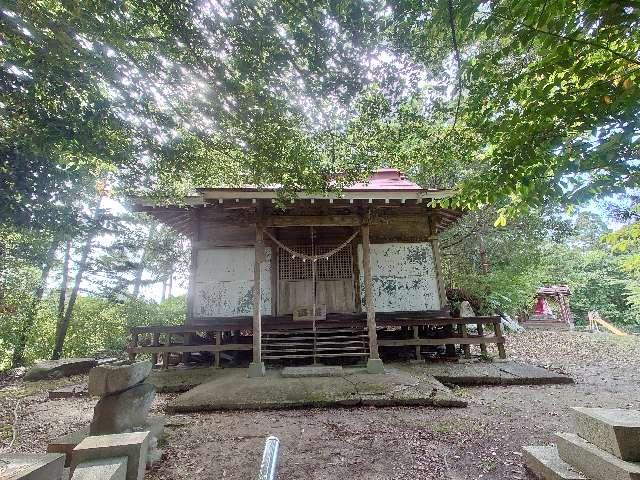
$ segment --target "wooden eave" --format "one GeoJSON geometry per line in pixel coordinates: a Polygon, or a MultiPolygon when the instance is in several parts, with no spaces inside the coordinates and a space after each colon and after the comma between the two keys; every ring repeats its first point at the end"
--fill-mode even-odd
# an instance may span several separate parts
{"type": "Polygon", "coordinates": [[[417,214],[430,216],[435,232],[442,231],[456,221],[462,214],[461,210],[447,209],[430,205],[431,201],[452,196],[455,192],[451,190],[408,190],[346,191],[341,193],[344,197],[303,194],[294,199],[283,202],[278,201],[278,191],[258,191],[250,189],[200,189],[200,194],[183,198],[179,204],[168,204],[161,200],[139,197],[130,197],[129,202],[134,211],[143,212],[153,216],[163,223],[188,236],[192,236],[196,211],[202,211],[202,218],[218,222],[222,225],[255,223],[255,216],[258,205],[262,205],[264,218],[263,223],[268,226],[295,226],[296,220],[292,217],[309,216],[305,220],[316,219],[318,226],[331,224],[326,217],[340,218],[340,221],[332,220],[336,225],[356,225],[361,223],[360,216],[368,209],[373,208],[387,215],[392,215],[396,212],[406,215],[417,214]]]}

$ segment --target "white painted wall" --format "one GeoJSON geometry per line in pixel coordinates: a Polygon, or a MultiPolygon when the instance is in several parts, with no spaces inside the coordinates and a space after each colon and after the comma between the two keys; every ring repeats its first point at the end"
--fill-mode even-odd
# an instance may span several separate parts
{"type": "MultiPolygon", "coordinates": [[[[375,300],[375,310],[379,312],[437,310],[441,308],[438,291],[438,287],[435,264],[432,247],[428,241],[422,243],[399,243],[371,244],[371,265],[373,284],[373,293],[375,300]]],[[[360,274],[361,297],[364,310],[365,303],[362,245],[358,245],[358,258],[360,274]]]]}
{"type": "MultiPolygon", "coordinates": [[[[220,247],[216,248],[199,250],[195,278],[194,301],[194,317],[252,315],[254,275],[254,247],[220,247]]],[[[271,267],[271,248],[265,248],[266,259],[261,265],[261,309],[263,314],[271,314],[271,283],[270,279],[271,267]]]]}

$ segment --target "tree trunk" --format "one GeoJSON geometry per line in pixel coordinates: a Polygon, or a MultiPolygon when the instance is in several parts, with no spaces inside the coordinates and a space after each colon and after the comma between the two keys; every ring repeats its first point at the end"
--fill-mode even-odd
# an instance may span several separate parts
{"type": "Polygon", "coordinates": [[[24,353],[29,335],[34,324],[37,313],[37,308],[42,299],[46,286],[46,282],[54,259],[55,253],[59,245],[59,239],[54,239],[50,245],[43,266],[40,280],[34,293],[34,297],[27,312],[27,316],[24,324],[21,330],[18,334],[12,357],[12,367],[16,367],[24,365],[24,353]]]}
{"type": "Polygon", "coordinates": [[[166,291],[167,287],[167,282],[168,280],[165,276],[162,281],[162,289],[161,302],[164,302],[165,298],[166,291]]]}
{"type": "Polygon", "coordinates": [[[56,360],[60,358],[63,350],[64,342],[73,313],[83,275],[86,269],[88,262],[88,258],[91,250],[93,237],[97,234],[100,216],[100,207],[102,196],[97,201],[94,214],[94,224],[88,234],[82,252],[73,288],[69,297],[68,305],[60,323],[56,327],[56,337],[54,349],[52,355],[52,360],[56,360]]]}
{"type": "Polygon", "coordinates": [[[173,271],[171,271],[169,277],[168,285],[168,289],[167,298],[171,298],[172,296],[173,275],[173,271]]]}
{"type": "Polygon", "coordinates": [[[136,273],[133,286],[133,299],[138,297],[142,281],[142,278],[144,270],[146,257],[148,248],[154,236],[156,227],[155,224],[152,224],[149,230],[148,236],[141,257],[136,273]]]}
{"type": "Polygon", "coordinates": [[[56,324],[57,326],[61,324],[64,315],[66,299],[66,294],[68,286],[69,268],[70,257],[72,242],[69,238],[66,243],[65,252],[59,296],[58,301],[57,321],[56,324]]]}

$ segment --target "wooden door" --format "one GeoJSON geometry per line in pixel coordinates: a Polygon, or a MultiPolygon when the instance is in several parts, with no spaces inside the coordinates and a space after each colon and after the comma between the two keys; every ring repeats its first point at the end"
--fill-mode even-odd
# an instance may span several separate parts
{"type": "MultiPolygon", "coordinates": [[[[316,305],[326,305],[326,313],[351,313],[355,311],[355,294],[353,268],[352,250],[349,245],[327,259],[323,257],[316,262],[316,305]]],[[[278,314],[292,314],[297,307],[313,306],[313,286],[312,261],[303,262],[300,258],[293,258],[289,252],[280,248],[278,252],[278,314]]],[[[290,248],[294,251],[308,255],[312,254],[312,246],[296,246],[290,248]]],[[[328,252],[336,247],[328,246],[316,246],[313,253],[316,255],[328,252]]]]}

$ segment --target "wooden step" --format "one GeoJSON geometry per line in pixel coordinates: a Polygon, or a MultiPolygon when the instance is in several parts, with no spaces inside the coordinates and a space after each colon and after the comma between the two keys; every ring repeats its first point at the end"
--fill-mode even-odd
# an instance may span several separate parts
{"type": "MultiPolygon", "coordinates": [[[[315,357],[318,358],[333,358],[353,356],[353,357],[357,356],[364,357],[369,356],[368,352],[351,353],[345,352],[346,353],[328,354],[316,354],[315,357]]],[[[308,358],[312,358],[314,357],[313,353],[305,355],[297,354],[284,355],[272,356],[263,355],[263,359],[268,360],[285,359],[308,358]]]]}

